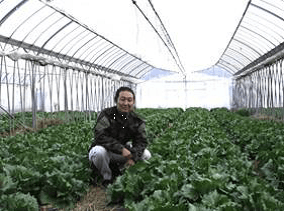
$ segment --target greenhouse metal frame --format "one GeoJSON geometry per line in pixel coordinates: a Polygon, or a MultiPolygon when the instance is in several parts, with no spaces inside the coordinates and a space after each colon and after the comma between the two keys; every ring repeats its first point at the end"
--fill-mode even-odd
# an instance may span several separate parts
{"type": "Polygon", "coordinates": [[[9,113],[32,111],[34,115],[38,111],[97,111],[114,104],[112,94],[119,86],[126,85],[135,88],[135,82],[154,67],[121,48],[67,14],[43,1],[31,0],[1,1],[0,28],[0,55],[1,63],[0,102],[1,108],[9,113]]]}
{"type": "MultiPolygon", "coordinates": [[[[48,3],[40,0],[1,0],[0,5],[0,73],[1,77],[0,84],[0,113],[10,113],[33,111],[33,126],[36,126],[36,112],[41,111],[49,112],[66,111],[77,111],[86,112],[99,111],[106,107],[114,105],[113,93],[119,86],[129,86],[135,89],[137,83],[148,73],[156,68],[110,41],[76,19],[48,3]]],[[[231,39],[220,58],[215,65],[222,68],[231,74],[234,82],[232,101],[232,108],[272,108],[283,107],[284,103],[283,65],[284,53],[284,2],[280,0],[250,0],[231,39]]]]}
{"type": "Polygon", "coordinates": [[[0,210],[26,210],[30,211],[47,210],[85,210],[89,211],[122,210],[284,210],[284,69],[284,0],[250,0],[229,42],[217,62],[207,69],[190,73],[191,78],[184,77],[182,67],[180,74],[169,75],[173,72],[153,66],[110,41],[74,18],[43,0],[0,0],[0,192],[0,210]],[[135,114],[126,112],[118,106],[117,111],[98,116],[101,110],[114,105],[114,93],[120,86],[128,86],[136,91],[135,101],[129,100],[130,112],[143,97],[164,106],[156,108],[147,106],[135,110],[135,114]],[[186,103],[200,98],[205,102],[221,97],[227,105],[230,93],[231,109],[216,106],[209,109],[205,103],[195,107],[186,103]],[[110,168],[107,178],[100,175],[106,168],[108,163],[110,168]],[[272,116],[277,118],[264,119],[261,112],[272,116]],[[102,171],[97,163],[103,163],[102,171]],[[109,143],[103,145],[104,137],[109,143]]]}
{"type": "Polygon", "coordinates": [[[233,107],[238,108],[250,108],[254,109],[269,108],[281,108],[284,104],[283,74],[284,42],[284,32],[283,28],[284,24],[284,2],[279,0],[270,1],[264,0],[253,0],[249,2],[236,30],[225,50],[216,65],[222,67],[232,74],[234,80],[233,107]]]}

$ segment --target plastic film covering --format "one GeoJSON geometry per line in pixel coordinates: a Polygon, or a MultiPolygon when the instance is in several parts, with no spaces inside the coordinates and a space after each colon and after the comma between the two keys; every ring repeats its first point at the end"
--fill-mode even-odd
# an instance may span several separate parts
{"type": "Polygon", "coordinates": [[[267,0],[250,0],[246,9],[229,43],[216,65],[225,69],[233,75],[238,76],[244,75],[267,63],[275,61],[275,59],[283,54],[284,43],[284,1],[280,0],[275,0],[271,1],[267,0]]]}
{"type": "Polygon", "coordinates": [[[37,61],[44,65],[49,64],[58,66],[64,68],[68,68],[82,70],[104,76],[110,76],[121,77],[127,80],[131,80],[139,79],[154,68],[154,67],[135,56],[129,53],[97,33],[88,27],[62,11],[42,1],[36,0],[2,0],[0,3],[0,51],[1,55],[6,55],[15,60],[23,58],[29,60],[37,61]]]}

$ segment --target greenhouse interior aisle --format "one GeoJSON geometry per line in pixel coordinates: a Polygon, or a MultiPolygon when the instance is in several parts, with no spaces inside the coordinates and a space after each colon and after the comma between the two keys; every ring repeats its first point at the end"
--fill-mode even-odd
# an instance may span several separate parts
{"type": "Polygon", "coordinates": [[[215,1],[203,0],[198,3],[183,1],[175,3],[156,0],[102,1],[30,0],[0,0],[0,211],[77,210],[99,211],[122,210],[181,210],[231,210],[284,211],[284,72],[283,68],[284,54],[284,0],[257,0],[215,1]],[[152,155],[148,161],[140,162],[124,170],[110,186],[103,187],[97,173],[89,166],[88,151],[94,137],[94,128],[98,120],[98,116],[104,109],[114,106],[119,107],[114,96],[119,87],[128,87],[135,92],[135,113],[145,121],[148,148],[152,155]]]}

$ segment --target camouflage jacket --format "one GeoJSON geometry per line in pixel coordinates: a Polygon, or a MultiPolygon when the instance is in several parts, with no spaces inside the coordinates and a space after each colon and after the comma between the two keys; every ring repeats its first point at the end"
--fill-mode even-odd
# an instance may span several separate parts
{"type": "Polygon", "coordinates": [[[135,161],[140,158],[143,152],[147,145],[147,142],[145,128],[145,122],[134,112],[126,112],[128,113],[118,111],[117,107],[105,108],[99,115],[97,121],[94,132],[95,132],[95,137],[94,141],[91,146],[90,149],[94,146],[99,145],[114,153],[121,154],[124,147],[129,149],[133,155],[133,160],[135,161]],[[130,148],[125,144],[132,141],[132,147],[130,148]]]}

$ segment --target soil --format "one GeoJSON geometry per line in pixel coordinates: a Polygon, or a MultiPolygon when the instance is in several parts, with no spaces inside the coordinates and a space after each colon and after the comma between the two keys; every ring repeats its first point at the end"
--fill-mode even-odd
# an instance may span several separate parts
{"type": "Polygon", "coordinates": [[[109,208],[107,205],[106,191],[102,188],[101,187],[97,187],[91,186],[85,197],[81,198],[83,199],[77,203],[75,208],[72,211],[113,211],[111,210],[115,211],[117,207],[109,208]]]}
{"type": "Polygon", "coordinates": [[[59,209],[55,208],[51,205],[49,205],[41,206],[40,211],[124,211],[122,210],[127,211],[118,205],[112,206],[108,206],[106,193],[105,189],[99,186],[90,186],[90,187],[87,193],[80,201],[75,204],[75,208],[73,209],[59,209]]]}
{"type": "Polygon", "coordinates": [[[44,206],[41,207],[41,211],[128,211],[128,209],[125,209],[119,205],[109,205],[105,188],[98,186],[90,186],[90,187],[87,193],[80,201],[75,204],[75,208],[70,210],[71,209],[57,209],[52,207],[52,205],[44,206]]]}

